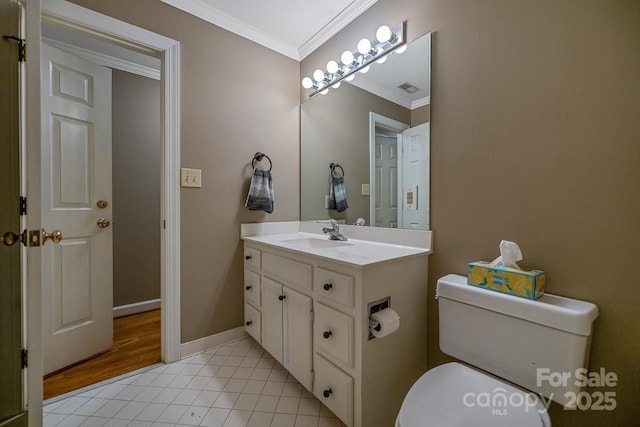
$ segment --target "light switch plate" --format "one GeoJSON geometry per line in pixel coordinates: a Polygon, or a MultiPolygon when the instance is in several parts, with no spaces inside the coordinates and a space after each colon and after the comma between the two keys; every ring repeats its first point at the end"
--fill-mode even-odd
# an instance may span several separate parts
{"type": "Polygon", "coordinates": [[[201,170],[199,169],[181,168],[181,187],[194,187],[201,188],[202,186],[201,174],[201,170]]]}
{"type": "Polygon", "coordinates": [[[362,184],[362,189],[361,194],[364,196],[370,196],[370,184],[362,184]]]}

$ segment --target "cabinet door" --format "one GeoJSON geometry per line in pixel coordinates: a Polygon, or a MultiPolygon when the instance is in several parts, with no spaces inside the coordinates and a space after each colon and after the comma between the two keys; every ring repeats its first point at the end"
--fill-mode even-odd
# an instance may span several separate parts
{"type": "Polygon", "coordinates": [[[283,332],[285,337],[284,342],[284,367],[289,370],[298,381],[310,391],[311,388],[312,344],[312,325],[311,320],[312,302],[311,298],[284,286],[285,301],[284,308],[284,327],[283,332]]]}
{"type": "Polygon", "coordinates": [[[262,345],[279,363],[283,364],[283,297],[283,289],[282,285],[267,278],[263,278],[262,285],[262,345]]]}

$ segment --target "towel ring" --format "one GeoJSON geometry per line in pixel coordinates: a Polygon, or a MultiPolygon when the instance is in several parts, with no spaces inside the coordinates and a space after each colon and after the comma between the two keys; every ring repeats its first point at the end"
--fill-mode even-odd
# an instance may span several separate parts
{"type": "Polygon", "coordinates": [[[340,176],[344,177],[344,169],[338,164],[334,163],[330,163],[331,176],[333,177],[337,177],[334,174],[336,168],[340,168],[342,175],[340,176]]]}
{"type": "Polygon", "coordinates": [[[266,158],[269,162],[270,166],[268,171],[271,171],[272,169],[272,162],[270,158],[265,154],[260,152],[256,152],[253,158],[252,163],[252,168],[256,169],[255,168],[255,162],[258,161],[258,162],[261,161],[266,157],[266,158]]]}

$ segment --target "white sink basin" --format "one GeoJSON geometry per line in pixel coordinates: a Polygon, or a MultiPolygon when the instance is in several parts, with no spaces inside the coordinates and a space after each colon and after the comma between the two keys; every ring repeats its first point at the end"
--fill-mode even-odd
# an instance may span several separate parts
{"type": "Polygon", "coordinates": [[[301,237],[303,238],[298,238],[286,240],[281,241],[281,243],[293,246],[299,248],[313,249],[330,248],[334,248],[342,246],[350,246],[353,244],[343,241],[325,239],[306,237],[301,237]]]}

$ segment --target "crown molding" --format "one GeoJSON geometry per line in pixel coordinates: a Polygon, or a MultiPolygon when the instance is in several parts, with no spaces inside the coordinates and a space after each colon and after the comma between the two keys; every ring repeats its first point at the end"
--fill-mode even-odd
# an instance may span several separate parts
{"type": "Polygon", "coordinates": [[[416,100],[411,103],[411,108],[412,110],[420,107],[425,106],[430,104],[430,96],[427,96],[420,99],[416,100]]]}
{"type": "Polygon", "coordinates": [[[300,47],[282,41],[274,38],[260,30],[200,0],[161,0],[161,1],[181,10],[250,40],[295,60],[300,61],[310,54],[341,30],[361,14],[379,0],[355,0],[346,8],[300,47]]]}
{"type": "Polygon", "coordinates": [[[331,38],[379,0],[355,0],[350,6],[345,9],[324,27],[307,41],[299,48],[299,61],[305,58],[331,38]]]}

